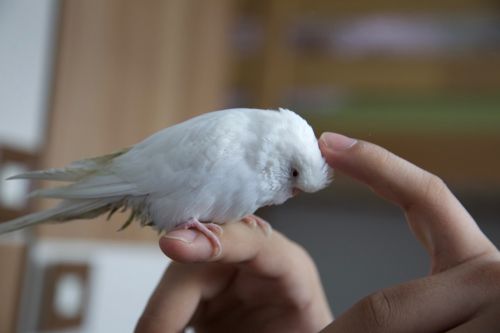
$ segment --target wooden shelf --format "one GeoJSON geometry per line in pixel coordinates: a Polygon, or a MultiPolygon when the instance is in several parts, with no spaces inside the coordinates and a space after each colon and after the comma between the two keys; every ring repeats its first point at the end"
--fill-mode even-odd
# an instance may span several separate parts
{"type": "Polygon", "coordinates": [[[408,16],[453,18],[456,14],[493,18],[498,9],[495,1],[459,0],[404,2],[385,0],[373,2],[368,0],[352,2],[323,0],[311,2],[303,0],[287,1],[274,0],[256,8],[251,0],[240,2],[238,15],[243,18],[248,15],[262,26],[264,39],[259,47],[260,53],[247,55],[234,52],[232,84],[247,96],[255,96],[251,106],[273,108],[281,106],[293,107],[295,103],[303,108],[296,110],[307,118],[318,132],[332,130],[376,142],[440,175],[445,179],[466,189],[494,187],[500,188],[500,140],[500,49],[481,39],[480,47],[470,41],[457,52],[447,52],[446,47],[438,52],[399,53],[368,52],[358,56],[333,49],[328,44],[330,30],[334,22],[345,22],[375,15],[398,15],[403,19],[408,16]],[[306,29],[303,36],[296,29],[306,29]],[[310,22],[312,31],[306,31],[310,22]]]}
{"type": "Polygon", "coordinates": [[[359,15],[363,15],[373,13],[395,12],[404,13],[418,13],[439,12],[447,14],[451,12],[468,12],[473,11],[498,10],[497,2],[489,0],[452,0],[434,1],[430,0],[416,1],[403,1],[383,0],[371,1],[367,0],[357,1],[330,1],[326,0],[312,1],[302,0],[300,3],[300,12],[304,15],[313,15],[317,17],[323,16],[332,17],[359,15]]]}

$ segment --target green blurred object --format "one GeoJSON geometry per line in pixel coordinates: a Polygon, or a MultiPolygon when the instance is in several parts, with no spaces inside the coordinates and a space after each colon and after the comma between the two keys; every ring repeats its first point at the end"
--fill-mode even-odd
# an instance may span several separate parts
{"type": "Polygon", "coordinates": [[[308,117],[313,125],[318,129],[325,130],[333,128],[342,131],[382,131],[386,133],[403,134],[423,133],[444,134],[453,134],[457,133],[470,134],[478,133],[500,135],[500,95],[477,96],[456,96],[446,95],[405,97],[404,96],[366,96],[349,100],[334,108],[313,111],[308,117]]]}

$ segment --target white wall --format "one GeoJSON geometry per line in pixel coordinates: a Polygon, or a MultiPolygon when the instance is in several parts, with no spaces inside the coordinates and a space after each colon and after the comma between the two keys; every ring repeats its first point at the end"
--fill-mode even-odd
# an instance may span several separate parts
{"type": "Polygon", "coordinates": [[[34,151],[40,147],[43,136],[43,131],[50,84],[50,76],[53,53],[54,29],[57,17],[58,2],[54,0],[0,0],[0,144],[8,144],[14,147],[29,151],[34,151]]]}
{"type": "MultiPolygon", "coordinates": [[[[23,316],[19,318],[20,332],[31,333],[40,332],[35,329],[40,311],[40,302],[43,289],[43,273],[49,264],[74,263],[85,264],[89,266],[89,283],[87,291],[88,302],[82,327],[69,331],[58,331],[56,332],[87,333],[132,332],[149,298],[164,272],[170,261],[160,250],[157,245],[132,244],[91,241],[74,241],[52,240],[48,239],[36,243],[31,250],[31,262],[23,297],[23,316]]],[[[67,302],[72,303],[72,299],[81,293],[77,290],[68,290],[67,302]]]]}

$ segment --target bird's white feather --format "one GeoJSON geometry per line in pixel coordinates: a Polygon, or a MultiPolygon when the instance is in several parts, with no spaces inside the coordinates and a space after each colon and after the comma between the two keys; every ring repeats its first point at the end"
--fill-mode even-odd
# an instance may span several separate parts
{"type": "Polygon", "coordinates": [[[118,156],[123,154],[129,150],[129,148],[127,148],[111,154],[76,161],[63,168],[52,168],[44,170],[35,171],[22,173],[8,178],[6,180],[21,179],[29,179],[50,180],[71,182],[75,182],[80,180],[87,176],[100,170],[108,163],[118,156]]]}
{"type": "MultiPolygon", "coordinates": [[[[70,201],[93,202],[86,214],[93,214],[98,211],[94,205],[115,211],[120,205],[131,204],[136,214],[148,225],[151,220],[157,229],[168,230],[191,219],[221,223],[241,218],[252,213],[261,206],[282,203],[291,197],[295,186],[306,192],[314,192],[326,186],[330,179],[330,171],[320,153],[315,135],[305,120],[289,110],[272,111],[255,109],[230,109],[205,114],[160,131],[124,152],[81,162],[75,162],[66,168],[25,174],[17,177],[66,180],[75,182],[67,186],[37,191],[34,195],[61,198],[70,201]],[[291,172],[296,169],[300,170],[301,176],[293,180],[291,172]]],[[[15,226],[25,226],[27,222],[16,221],[15,226]]],[[[38,216],[34,220],[42,220],[51,214],[38,216]]]]}
{"type": "Polygon", "coordinates": [[[113,197],[120,197],[134,195],[138,196],[142,194],[135,190],[136,189],[133,183],[125,182],[114,174],[97,174],[70,185],[62,187],[43,189],[38,190],[31,193],[31,197],[42,197],[68,199],[99,199],[113,197]]]}
{"type": "Polygon", "coordinates": [[[48,221],[58,221],[62,222],[68,220],[78,218],[90,218],[102,214],[104,211],[100,209],[104,207],[108,204],[101,200],[86,200],[84,201],[64,201],[57,206],[40,212],[32,213],[4,223],[0,223],[0,234],[13,231],[48,221]]]}

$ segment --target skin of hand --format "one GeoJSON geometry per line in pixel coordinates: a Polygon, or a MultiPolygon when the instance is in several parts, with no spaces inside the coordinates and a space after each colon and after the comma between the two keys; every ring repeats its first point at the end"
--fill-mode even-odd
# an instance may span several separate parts
{"type": "Polygon", "coordinates": [[[320,148],[331,167],[364,183],[380,196],[399,205],[405,212],[409,226],[430,255],[432,266],[429,276],[379,291],[361,300],[333,322],[314,264],[305,251],[276,232],[269,237],[243,223],[225,224],[222,238],[224,251],[219,258],[210,258],[211,249],[209,241],[195,232],[176,231],[161,239],[160,246],[165,253],[178,262],[168,268],[137,325],[136,332],[180,332],[188,323],[197,328],[197,332],[233,331],[244,332],[316,332],[332,322],[321,332],[499,332],[500,326],[500,255],[495,247],[482,233],[473,219],[439,178],[371,143],[351,139],[335,133],[324,133],[320,139],[320,148]]]}
{"type": "MultiPolygon", "coordinates": [[[[222,245],[222,253],[214,259],[212,246],[208,239],[194,230],[178,230],[170,232],[160,240],[160,249],[175,261],[169,266],[152,296],[136,327],[135,332],[146,333],[182,332],[185,327],[190,326],[199,332],[318,332],[333,320],[315,265],[307,253],[299,246],[276,231],[265,230],[256,223],[238,223],[225,224],[220,238],[222,245]]],[[[260,218],[253,216],[253,222],[260,218]]],[[[261,225],[266,222],[260,220],[261,225]]]]}
{"type": "Polygon", "coordinates": [[[410,228],[431,257],[431,271],[429,276],[379,291],[363,299],[321,332],[369,332],[373,333],[408,332],[465,332],[500,332],[500,253],[480,230],[473,219],[440,178],[416,166],[373,144],[352,139],[332,133],[324,133],[320,139],[320,147],[328,163],[338,171],[342,172],[364,183],[380,196],[400,206],[405,214],[410,228]]]}

